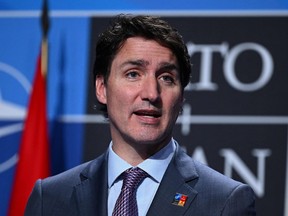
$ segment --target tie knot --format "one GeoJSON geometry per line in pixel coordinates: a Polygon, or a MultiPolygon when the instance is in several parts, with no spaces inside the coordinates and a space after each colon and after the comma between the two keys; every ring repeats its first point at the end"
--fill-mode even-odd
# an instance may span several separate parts
{"type": "Polygon", "coordinates": [[[124,175],[123,183],[123,187],[129,188],[132,189],[136,189],[139,185],[148,175],[145,171],[137,167],[135,168],[131,168],[127,170],[123,173],[124,175]]]}

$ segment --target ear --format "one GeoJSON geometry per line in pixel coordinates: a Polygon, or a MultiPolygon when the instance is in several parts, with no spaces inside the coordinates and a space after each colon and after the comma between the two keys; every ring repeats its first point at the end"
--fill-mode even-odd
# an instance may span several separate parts
{"type": "Polygon", "coordinates": [[[98,75],[96,78],[95,83],[95,93],[97,98],[100,103],[105,104],[107,103],[106,91],[106,87],[105,83],[104,78],[102,75],[98,75]]]}

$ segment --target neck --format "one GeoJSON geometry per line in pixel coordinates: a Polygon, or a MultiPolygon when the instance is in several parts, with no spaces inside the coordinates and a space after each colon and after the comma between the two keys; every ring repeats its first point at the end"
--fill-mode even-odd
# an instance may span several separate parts
{"type": "Polygon", "coordinates": [[[124,160],[132,166],[136,166],[159,151],[160,150],[170,142],[171,138],[166,141],[158,144],[143,144],[145,143],[139,144],[140,143],[134,144],[130,144],[119,142],[113,142],[112,148],[115,153],[124,160]]]}

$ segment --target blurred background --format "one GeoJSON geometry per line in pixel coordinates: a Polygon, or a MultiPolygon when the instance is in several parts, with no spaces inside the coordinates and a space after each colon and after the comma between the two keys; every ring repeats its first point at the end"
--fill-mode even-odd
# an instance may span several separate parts
{"type": "MultiPolygon", "coordinates": [[[[108,124],[94,109],[95,100],[92,76],[95,44],[99,33],[106,27],[114,16],[120,13],[157,15],[166,20],[181,33],[188,48],[192,63],[192,80],[185,92],[186,99],[182,115],[178,119],[173,136],[187,152],[192,157],[208,165],[230,177],[248,184],[254,189],[257,199],[256,209],[259,215],[268,216],[273,215],[288,216],[288,159],[287,155],[288,133],[288,0],[256,0],[252,1],[240,0],[201,1],[189,0],[167,1],[161,0],[148,1],[138,0],[111,1],[74,0],[48,1],[50,26],[48,34],[49,49],[47,83],[47,111],[49,131],[49,155],[51,166],[50,173],[53,175],[96,157],[106,149],[110,140],[108,124]]],[[[30,94],[33,87],[33,81],[42,38],[41,27],[41,14],[43,2],[38,0],[0,0],[0,198],[0,215],[7,216],[14,179],[15,170],[19,160],[18,152],[30,94]]]]}

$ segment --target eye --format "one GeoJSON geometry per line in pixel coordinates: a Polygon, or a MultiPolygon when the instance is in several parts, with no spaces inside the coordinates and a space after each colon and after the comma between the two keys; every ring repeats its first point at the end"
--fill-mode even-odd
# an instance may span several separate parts
{"type": "Polygon", "coordinates": [[[160,81],[161,80],[168,84],[174,84],[175,82],[175,80],[173,76],[169,75],[164,75],[160,77],[160,81]]]}
{"type": "Polygon", "coordinates": [[[130,71],[126,73],[126,77],[130,79],[134,79],[138,77],[139,77],[139,73],[135,71],[130,71]]]}

